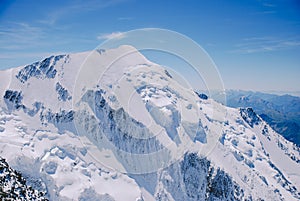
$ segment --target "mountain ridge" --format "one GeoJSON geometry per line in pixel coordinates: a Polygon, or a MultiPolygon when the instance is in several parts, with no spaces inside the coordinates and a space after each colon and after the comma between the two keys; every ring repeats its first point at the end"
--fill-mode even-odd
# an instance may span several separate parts
{"type": "Polygon", "coordinates": [[[300,98],[295,96],[287,95],[279,95],[271,94],[260,92],[247,91],[239,90],[226,90],[226,106],[237,108],[238,107],[252,107],[273,129],[277,132],[284,136],[288,140],[298,145],[299,147],[300,143],[300,98]]]}

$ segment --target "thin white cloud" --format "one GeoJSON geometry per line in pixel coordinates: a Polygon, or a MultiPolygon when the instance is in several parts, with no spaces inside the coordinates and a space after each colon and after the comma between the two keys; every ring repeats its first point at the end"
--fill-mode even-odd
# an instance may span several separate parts
{"type": "Polygon", "coordinates": [[[12,50],[26,48],[37,45],[38,41],[41,41],[45,35],[45,34],[41,28],[25,23],[9,23],[9,25],[5,26],[0,26],[0,49],[12,50]]]}
{"type": "Polygon", "coordinates": [[[105,33],[98,36],[97,37],[98,40],[102,40],[113,39],[119,39],[125,37],[125,32],[114,32],[110,33],[105,33]]]}
{"type": "Polygon", "coordinates": [[[70,7],[72,9],[82,11],[84,10],[85,11],[97,10],[97,9],[109,7],[117,5],[124,2],[129,1],[127,0],[78,0],[76,1],[72,1],[72,3],[70,7]]]}
{"type": "Polygon", "coordinates": [[[275,14],[278,12],[274,10],[266,10],[264,11],[252,13],[255,15],[266,15],[275,14]]]}
{"type": "Polygon", "coordinates": [[[270,11],[264,11],[260,13],[262,14],[274,14],[278,12],[274,10],[268,10],[270,11]]]}
{"type": "Polygon", "coordinates": [[[119,17],[118,20],[121,21],[126,21],[133,20],[133,17],[119,17]]]}
{"type": "Polygon", "coordinates": [[[57,11],[47,13],[45,17],[41,19],[36,20],[36,22],[44,25],[51,26],[55,25],[58,19],[61,18],[61,17],[65,11],[61,10],[57,10],[57,11]]]}
{"type": "Polygon", "coordinates": [[[263,6],[267,7],[271,7],[272,8],[276,7],[276,4],[270,3],[263,3],[263,6]]]}
{"type": "Polygon", "coordinates": [[[262,7],[263,7],[263,11],[261,11],[253,13],[251,14],[258,15],[268,15],[277,13],[277,5],[272,1],[266,0],[268,1],[264,0],[258,0],[262,7]]]}
{"type": "Polygon", "coordinates": [[[42,19],[38,19],[36,22],[43,24],[52,26],[57,24],[57,22],[65,16],[68,15],[72,15],[80,13],[88,12],[114,6],[118,5],[121,3],[128,1],[129,0],[78,0],[74,1],[70,1],[70,3],[68,3],[58,8],[54,8],[56,9],[46,12],[45,17],[42,19]]]}
{"type": "Polygon", "coordinates": [[[241,43],[235,45],[235,49],[230,51],[232,53],[240,53],[245,54],[261,52],[269,52],[274,51],[285,50],[295,48],[299,48],[300,46],[300,40],[298,39],[280,39],[272,37],[254,37],[252,38],[247,38],[243,39],[241,43]]]}

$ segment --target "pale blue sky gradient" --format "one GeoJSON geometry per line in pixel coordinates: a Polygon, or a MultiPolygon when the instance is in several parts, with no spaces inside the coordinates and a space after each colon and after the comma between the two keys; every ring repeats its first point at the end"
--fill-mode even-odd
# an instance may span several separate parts
{"type": "Polygon", "coordinates": [[[116,35],[122,32],[140,28],[161,28],[173,30],[190,37],[204,48],[215,62],[221,74],[226,88],[252,90],[300,91],[300,3],[296,0],[230,0],[226,1],[220,0],[189,0],[185,1],[173,0],[153,0],[149,1],[143,0],[113,0],[109,1],[103,0],[98,1],[94,0],[45,1],[23,0],[16,1],[0,0],[0,69],[10,68],[34,62],[52,54],[84,51],[93,49],[112,34],[116,35]]]}

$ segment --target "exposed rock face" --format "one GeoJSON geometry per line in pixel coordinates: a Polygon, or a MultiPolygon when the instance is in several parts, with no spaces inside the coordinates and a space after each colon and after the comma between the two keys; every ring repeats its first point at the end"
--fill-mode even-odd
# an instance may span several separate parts
{"type": "Polygon", "coordinates": [[[0,157],[0,196],[1,200],[19,200],[26,201],[28,200],[33,201],[37,200],[38,201],[42,201],[49,200],[44,196],[46,192],[42,192],[34,189],[26,184],[26,180],[24,178],[20,173],[15,170],[12,169],[4,159],[0,157]]]}
{"type": "Polygon", "coordinates": [[[64,55],[60,55],[56,56],[52,56],[48,58],[47,58],[40,62],[36,62],[30,65],[25,66],[24,68],[20,70],[16,76],[16,78],[18,78],[20,82],[24,83],[32,77],[35,77],[41,79],[46,79],[44,78],[53,79],[58,71],[55,69],[55,65],[59,60],[64,58],[66,56],[64,55]]]}
{"type": "Polygon", "coordinates": [[[258,125],[261,121],[257,114],[254,112],[252,108],[240,108],[240,113],[243,119],[252,127],[255,125],[258,125]]]}

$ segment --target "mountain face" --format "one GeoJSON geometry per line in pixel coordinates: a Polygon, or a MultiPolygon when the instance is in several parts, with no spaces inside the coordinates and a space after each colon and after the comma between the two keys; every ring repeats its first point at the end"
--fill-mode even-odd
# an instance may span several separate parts
{"type": "Polygon", "coordinates": [[[0,73],[0,93],[2,94],[0,102],[0,156],[5,158],[9,166],[21,173],[26,180],[26,185],[45,193],[45,197],[50,200],[229,200],[300,200],[300,151],[298,147],[286,140],[272,129],[252,108],[230,108],[218,103],[204,95],[196,94],[193,90],[182,87],[163,67],[149,61],[131,46],[121,46],[115,49],[102,50],[66,55],[53,56],[29,65],[7,70],[0,73]]]}
{"type": "Polygon", "coordinates": [[[243,107],[252,107],[257,113],[262,118],[277,132],[281,134],[288,140],[300,146],[300,97],[297,97],[289,95],[277,95],[258,92],[245,91],[235,90],[227,90],[226,93],[227,102],[225,103],[230,107],[236,107],[234,108],[243,107]]]}

